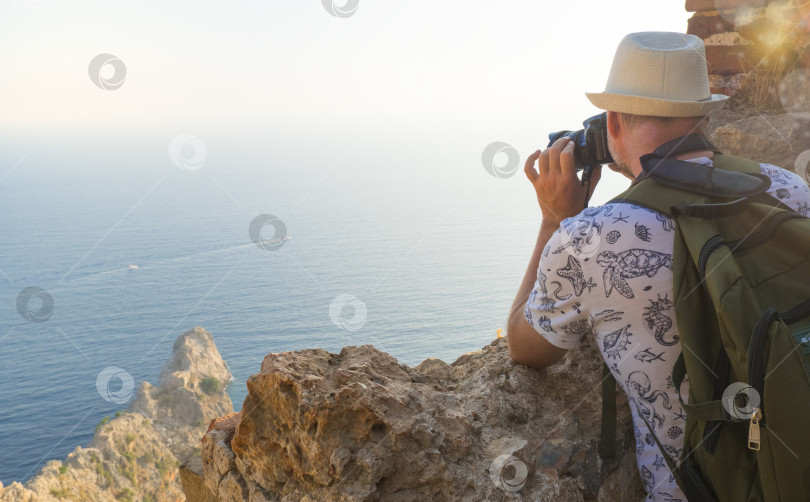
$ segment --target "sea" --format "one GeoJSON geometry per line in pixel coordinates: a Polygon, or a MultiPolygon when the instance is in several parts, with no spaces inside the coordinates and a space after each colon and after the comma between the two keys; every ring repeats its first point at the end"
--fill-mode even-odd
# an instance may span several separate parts
{"type": "MultiPolygon", "coordinates": [[[[0,150],[0,482],[29,480],[50,459],[64,459],[76,446],[88,444],[99,421],[127,408],[134,386],[145,380],[155,384],[177,336],[197,325],[209,331],[234,376],[227,390],[237,411],[246,396],[245,382],[268,353],[318,348],[338,353],[343,346],[371,344],[411,366],[431,357],[450,362],[491,342],[506,325],[507,314],[532,252],[541,218],[535,194],[523,173],[523,159],[538,146],[533,139],[497,137],[491,130],[432,131],[419,124],[409,128],[345,127],[313,132],[303,123],[282,127],[186,128],[127,131],[35,131],[2,135],[0,150]],[[487,168],[482,152],[498,140],[498,157],[487,168]]],[[[596,202],[609,199],[610,189],[594,196],[596,202]]]]}

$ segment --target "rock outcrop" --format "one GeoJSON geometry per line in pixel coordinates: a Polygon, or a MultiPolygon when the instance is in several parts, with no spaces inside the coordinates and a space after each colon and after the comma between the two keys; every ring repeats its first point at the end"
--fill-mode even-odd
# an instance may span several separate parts
{"type": "Polygon", "coordinates": [[[412,368],[371,346],[345,347],[339,355],[317,349],[266,355],[259,372],[247,380],[248,393],[241,412],[214,419],[202,442],[203,479],[211,497],[224,501],[409,501],[418,499],[479,501],[512,500],[517,493],[523,500],[640,500],[644,494],[635,464],[634,443],[627,404],[619,403],[618,459],[603,464],[597,453],[601,406],[601,357],[591,340],[567,355],[564,362],[541,372],[513,363],[508,356],[506,338],[497,339],[481,350],[463,355],[452,364],[431,358],[412,368]]]}
{"type": "Polygon", "coordinates": [[[225,389],[231,378],[227,365],[222,359],[209,333],[199,326],[177,337],[171,357],[163,367],[157,388],[146,382],[142,383],[127,413],[120,412],[112,419],[105,418],[98,426],[94,438],[87,447],[77,447],[64,461],[52,460],[24,485],[16,482],[5,488],[0,483],[0,502],[22,501],[27,502],[67,500],[80,501],[138,501],[149,502],[186,500],[177,474],[180,463],[190,457],[199,455],[199,439],[205,431],[205,423],[213,417],[232,412],[233,408],[225,389]]]}
{"type": "Polygon", "coordinates": [[[702,38],[705,42],[709,73],[714,92],[731,95],[737,94],[742,90],[760,106],[779,99],[785,79],[795,70],[801,70],[801,75],[806,75],[806,69],[810,67],[810,34],[806,28],[810,7],[805,0],[686,0],[686,10],[694,13],[688,23],[687,32],[702,38]]]}
{"type": "Polygon", "coordinates": [[[809,180],[807,170],[810,152],[810,113],[787,113],[775,115],[758,114],[754,116],[726,112],[713,119],[711,141],[724,153],[740,156],[775,165],[796,172],[809,180]]]}

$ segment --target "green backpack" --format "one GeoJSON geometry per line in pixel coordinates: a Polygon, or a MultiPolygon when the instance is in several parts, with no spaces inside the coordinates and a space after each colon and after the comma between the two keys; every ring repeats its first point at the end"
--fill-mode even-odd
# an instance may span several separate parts
{"type": "MultiPolygon", "coordinates": [[[[632,187],[611,202],[628,202],[663,213],[677,222],[673,257],[674,305],[682,352],[672,370],[672,378],[687,417],[683,451],[674,463],[655,439],[688,501],[810,501],[810,221],[766,193],[772,181],[761,173],[758,162],[722,154],[701,135],[691,135],[669,142],[641,159],[644,172],[632,187]],[[715,150],[714,167],[675,160],[674,155],[697,150],[715,150]],[[687,374],[689,378],[688,405],[680,396],[680,386],[687,374]]],[[[603,380],[603,418],[600,456],[613,457],[615,428],[615,383],[611,377],[603,380]]]]}

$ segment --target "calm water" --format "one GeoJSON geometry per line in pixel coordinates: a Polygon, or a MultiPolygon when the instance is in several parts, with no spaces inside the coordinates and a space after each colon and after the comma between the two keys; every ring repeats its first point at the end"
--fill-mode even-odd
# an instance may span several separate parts
{"type": "Polygon", "coordinates": [[[0,281],[0,479],[3,483],[30,478],[48,459],[63,458],[78,445],[87,445],[99,420],[127,407],[101,399],[95,378],[105,367],[118,366],[132,375],[136,384],[145,380],[155,383],[176,336],[198,324],[211,332],[235,379],[228,390],[237,410],[246,395],[245,383],[267,353],[318,347],[338,352],[342,346],[371,343],[411,366],[430,356],[448,361],[490,342],[501,329],[536,236],[540,212],[522,172],[509,179],[496,179],[482,170],[480,152],[494,138],[470,137],[454,141],[427,134],[403,143],[401,135],[378,132],[314,142],[278,137],[235,138],[229,142],[208,134],[206,163],[198,171],[181,171],[170,162],[166,147],[173,136],[73,142],[59,137],[19,137],[2,144],[0,163],[0,281]],[[291,237],[278,251],[264,251],[251,243],[247,230],[254,217],[265,212],[283,220],[291,237]],[[43,323],[26,322],[16,310],[17,295],[28,286],[40,286],[54,298],[53,315],[43,323]],[[355,295],[367,308],[365,323],[356,331],[343,330],[330,319],[330,303],[341,294],[355,295]]]}

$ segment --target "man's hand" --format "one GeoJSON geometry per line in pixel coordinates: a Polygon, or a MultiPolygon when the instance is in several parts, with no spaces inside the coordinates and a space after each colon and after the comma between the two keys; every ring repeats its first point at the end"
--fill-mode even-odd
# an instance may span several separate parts
{"type": "MultiPolygon", "coordinates": [[[[563,137],[554,142],[552,146],[542,152],[538,150],[527,158],[524,169],[525,174],[534,186],[543,216],[543,224],[556,229],[562,220],[576,215],[584,209],[584,203],[586,199],[586,190],[577,176],[574,159],[574,142],[567,138],[563,137]],[[539,164],[535,170],[535,161],[539,164]]],[[[601,165],[593,170],[590,180],[590,197],[601,176],[601,165]]]]}

